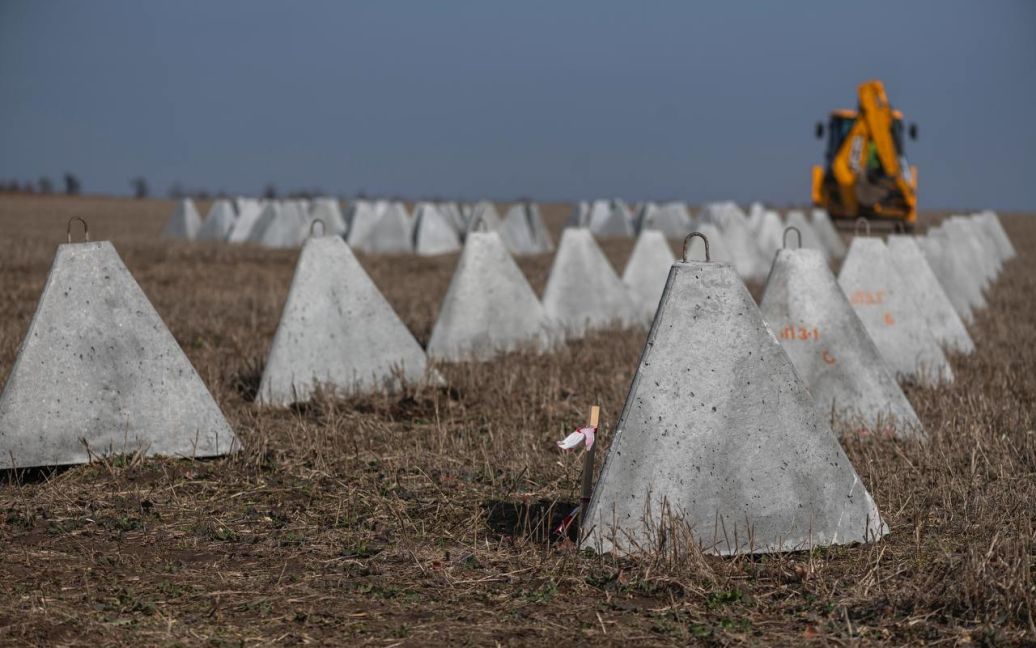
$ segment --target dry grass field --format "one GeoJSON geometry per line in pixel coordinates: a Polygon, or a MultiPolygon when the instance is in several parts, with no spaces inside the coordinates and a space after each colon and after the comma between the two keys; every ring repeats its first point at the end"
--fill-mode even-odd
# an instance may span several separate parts
{"type": "MultiPolygon", "coordinates": [[[[618,560],[579,553],[547,532],[551,522],[568,512],[578,493],[579,456],[560,454],[553,444],[583,420],[592,403],[602,404],[605,447],[645,339],[645,332],[603,332],[544,357],[514,354],[490,363],[443,366],[450,387],[375,397],[320,401],[293,409],[258,409],[251,404],[298,252],[160,241],[158,234],[172,203],[91,198],[0,197],[0,380],[6,379],[69,216],[85,216],[94,240],[110,238],[228,416],[246,448],[232,457],[201,462],[126,457],[64,470],[3,474],[0,495],[0,643],[11,645],[518,644],[829,644],[870,643],[1017,644],[1035,642],[1033,572],[1036,500],[1036,217],[1001,215],[1020,257],[1009,263],[972,329],[978,353],[953,359],[957,383],[942,389],[910,389],[908,394],[932,439],[927,445],[885,440],[846,440],[846,451],[883,512],[892,534],[877,544],[762,557],[618,560]]],[[[426,343],[457,257],[360,257],[372,277],[420,341],[426,343]]],[[[536,290],[542,292],[551,259],[549,255],[519,261],[536,290]]],[[[633,244],[627,240],[604,244],[615,267],[622,268],[633,244]]],[[[551,205],[545,214],[556,229],[568,209],[551,205]]]]}

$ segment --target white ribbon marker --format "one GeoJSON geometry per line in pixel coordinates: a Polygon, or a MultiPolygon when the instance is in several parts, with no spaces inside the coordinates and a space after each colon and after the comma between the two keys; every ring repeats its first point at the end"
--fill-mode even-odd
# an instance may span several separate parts
{"type": "Polygon", "coordinates": [[[587,427],[579,428],[557,444],[560,449],[565,450],[576,448],[581,443],[585,442],[587,451],[594,446],[596,427],[588,426],[587,427]]]}

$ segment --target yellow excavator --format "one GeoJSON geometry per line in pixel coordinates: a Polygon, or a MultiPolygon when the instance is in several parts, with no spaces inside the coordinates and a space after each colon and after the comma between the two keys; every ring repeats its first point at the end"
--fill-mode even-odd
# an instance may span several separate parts
{"type": "MultiPolygon", "coordinates": [[[[856,110],[836,110],[831,113],[826,127],[827,143],[824,166],[814,166],[812,172],[812,200],[814,205],[825,209],[833,219],[855,219],[862,217],[891,224],[900,223],[908,231],[913,231],[917,216],[916,205],[917,169],[907,163],[904,150],[904,128],[902,112],[891,108],[881,81],[871,80],[858,86],[858,106],[856,110]]],[[[816,139],[823,139],[825,135],[824,123],[817,122],[816,139]]],[[[910,139],[917,140],[917,125],[912,123],[907,130],[910,139]]]]}

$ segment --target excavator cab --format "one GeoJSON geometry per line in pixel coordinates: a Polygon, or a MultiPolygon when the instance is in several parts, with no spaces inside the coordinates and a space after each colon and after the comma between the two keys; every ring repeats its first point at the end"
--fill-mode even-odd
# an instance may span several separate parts
{"type": "Polygon", "coordinates": [[[908,230],[912,230],[916,217],[916,168],[907,164],[904,148],[904,131],[916,140],[916,124],[904,129],[903,114],[889,106],[881,81],[870,81],[858,86],[858,110],[836,110],[831,113],[826,126],[817,123],[816,134],[819,139],[827,138],[824,165],[813,167],[812,198],[814,205],[826,209],[833,219],[853,220],[860,217],[893,223],[899,222],[908,230]]]}

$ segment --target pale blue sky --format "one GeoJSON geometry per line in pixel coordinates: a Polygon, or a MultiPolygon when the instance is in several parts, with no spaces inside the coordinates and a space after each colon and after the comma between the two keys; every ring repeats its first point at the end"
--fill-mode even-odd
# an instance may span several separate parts
{"type": "Polygon", "coordinates": [[[686,2],[432,2],[427,0],[362,2],[0,0],[0,177],[28,180],[75,170],[88,192],[129,193],[129,178],[142,173],[162,195],[173,182],[214,191],[257,193],[270,180],[281,190],[316,186],[330,192],[506,199],[526,195],[545,200],[597,197],[765,200],[780,204],[808,201],[810,165],[821,160],[822,144],[813,139],[812,125],[834,107],[853,107],[857,83],[871,77],[884,79],[892,102],[920,125],[921,139],[908,147],[908,156],[919,168],[921,207],[1036,209],[1036,2],[726,2],[704,5],[686,2]]]}

